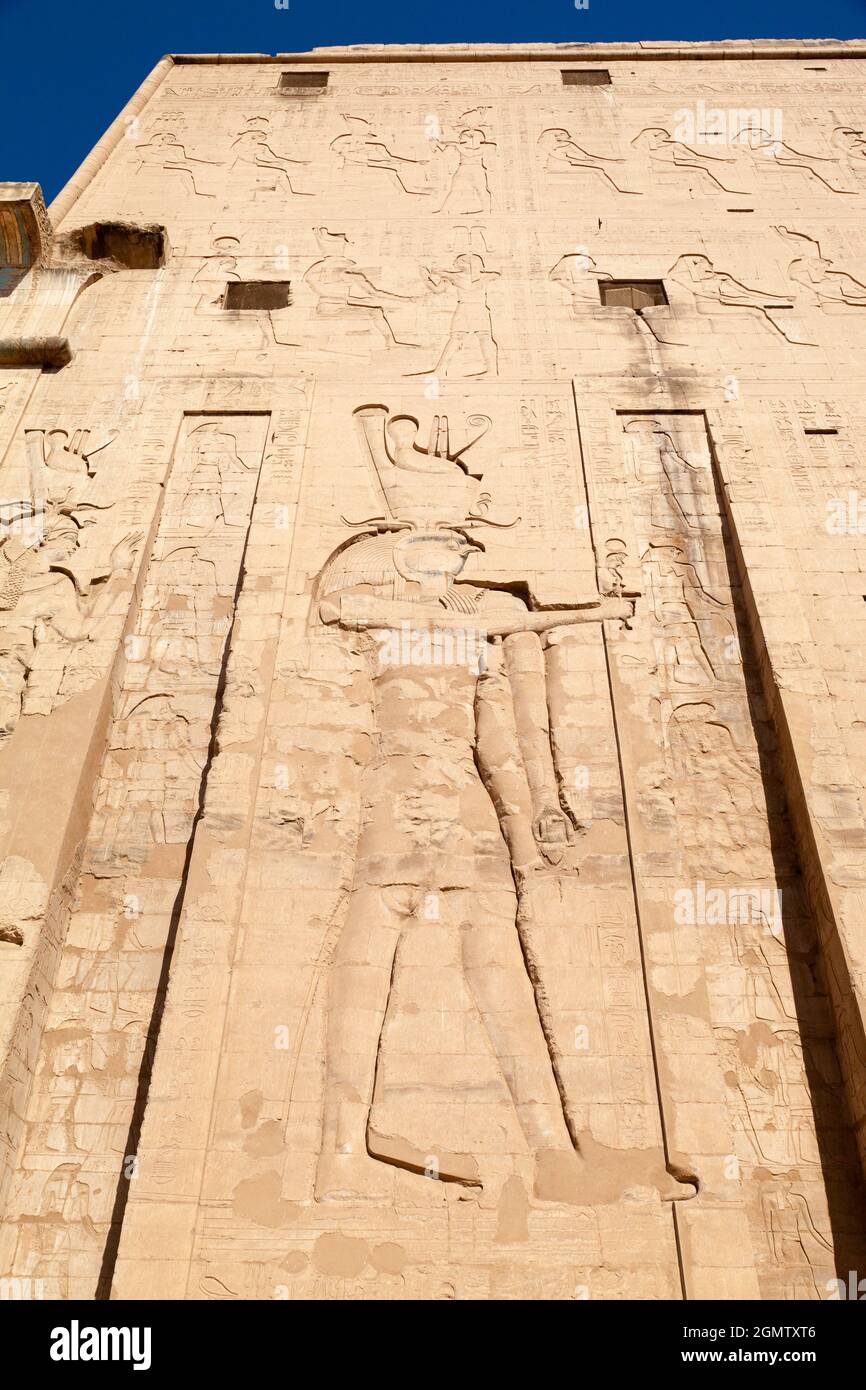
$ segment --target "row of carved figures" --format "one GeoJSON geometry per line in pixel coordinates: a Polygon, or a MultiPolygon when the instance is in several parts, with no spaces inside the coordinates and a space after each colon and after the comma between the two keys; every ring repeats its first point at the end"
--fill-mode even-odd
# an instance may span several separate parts
{"type": "MultiPolygon", "coordinates": [[[[775,167],[800,171],[814,189],[855,197],[866,185],[866,138],[849,126],[837,126],[828,137],[832,155],[801,149],[783,138],[777,122],[770,120],[769,126],[748,124],[732,132],[721,150],[713,140],[679,139],[677,129],[661,125],[642,128],[617,155],[594,152],[568,128],[551,126],[540,132],[536,142],[541,171],[549,175],[589,174],[619,195],[639,196],[657,191],[659,175],[673,171],[695,181],[700,191],[751,196],[760,190],[763,171],[775,167]]],[[[434,115],[419,125],[424,143],[393,134],[383,136],[367,118],[346,114],[342,118],[348,128],[330,141],[327,154],[343,175],[374,172],[387,174],[392,192],[430,200],[429,211],[472,215],[493,210],[494,198],[490,175],[498,144],[484,124],[460,124],[449,139],[434,115]]],[[[223,169],[297,196],[314,196],[317,190],[304,170],[317,162],[287,154],[266,115],[248,118],[231,136],[222,159],[207,158],[189,148],[173,129],[161,128],[134,146],[135,167],[176,174],[190,193],[208,198],[217,196],[209,170],[223,169]]],[[[485,119],[485,108],[463,115],[485,119]]]]}
{"type": "MultiPolygon", "coordinates": [[[[389,288],[380,282],[380,272],[356,260],[348,235],[320,226],[312,229],[321,254],[303,273],[303,282],[315,297],[317,317],[353,321],[377,334],[386,348],[427,346],[401,336],[400,313],[432,296],[446,296],[452,313],[447,336],[439,351],[432,349],[428,364],[409,375],[496,376],[500,354],[489,297],[490,290],[501,277],[501,271],[489,268],[484,255],[489,255],[483,229],[473,227],[468,249],[455,255],[450,265],[420,265],[417,290],[389,288]]],[[[679,255],[663,276],[666,283],[678,285],[693,295],[696,304],[710,310],[746,309],[757,315],[768,329],[789,343],[805,342],[772,310],[794,307],[805,309],[837,305],[866,308],[866,286],[823,254],[818,240],[781,226],[774,229],[797,254],[788,266],[786,283],[780,287],[747,285],[700,253],[679,255]]],[[[243,279],[239,266],[240,240],[232,236],[219,236],[193,276],[200,293],[195,312],[207,315],[220,314],[226,285],[243,279]]],[[[584,249],[563,255],[549,270],[548,279],[564,291],[575,314],[592,304],[594,284],[612,279],[584,249]]],[[[282,342],[271,318],[264,345],[282,342]]],[[[635,318],[640,327],[650,331],[646,320],[635,318]]]]}

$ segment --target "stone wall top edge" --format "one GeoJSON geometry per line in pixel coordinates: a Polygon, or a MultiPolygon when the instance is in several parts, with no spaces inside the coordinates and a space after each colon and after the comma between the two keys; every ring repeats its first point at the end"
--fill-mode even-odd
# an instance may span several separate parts
{"type": "Polygon", "coordinates": [[[555,61],[571,57],[586,61],[623,59],[656,61],[668,59],[702,60],[799,58],[818,54],[826,58],[866,58],[866,38],[844,40],[828,39],[730,40],[711,42],[645,41],[621,44],[529,43],[501,44],[387,45],[360,45],[321,47],[299,52],[232,54],[171,54],[170,59],[178,65],[307,63],[418,62],[441,61],[555,61]]]}

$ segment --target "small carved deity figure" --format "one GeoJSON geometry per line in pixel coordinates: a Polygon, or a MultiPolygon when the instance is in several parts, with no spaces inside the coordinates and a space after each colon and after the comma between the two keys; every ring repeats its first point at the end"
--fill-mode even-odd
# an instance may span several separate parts
{"type": "MultiPolygon", "coordinates": [[[[766,1184],[761,1201],[771,1254],[774,1260],[782,1267],[808,1265],[814,1273],[822,1275],[827,1271],[834,1272],[833,1244],[816,1226],[807,1198],[782,1179],[766,1184]]],[[[825,1281],[821,1278],[822,1287],[825,1281]]]]}
{"type": "Polygon", "coordinates": [[[230,148],[234,156],[230,169],[240,168],[252,171],[256,174],[260,171],[272,172],[281,176],[290,193],[300,196],[315,196],[308,192],[295,188],[290,178],[290,166],[306,165],[310,161],[293,159],[272,150],[268,142],[268,132],[263,129],[254,128],[241,131],[230,148]]]}
{"type": "Polygon", "coordinates": [[[195,195],[203,197],[213,197],[217,195],[203,192],[197,185],[195,176],[197,171],[194,166],[203,165],[215,166],[215,161],[189,156],[183,144],[179,143],[174,132],[157,132],[148,141],[135,147],[139,155],[139,168],[155,168],[180,174],[184,183],[195,195]]]}
{"type": "Polygon", "coordinates": [[[774,332],[790,342],[801,341],[790,336],[769,312],[774,308],[789,308],[793,306],[790,294],[775,295],[770,291],[752,289],[725,272],[716,270],[709,258],[702,254],[687,254],[679,257],[668,273],[669,279],[689,289],[694,296],[697,304],[726,308],[743,308],[755,310],[774,332]]]}
{"type": "Polygon", "coordinates": [[[672,168],[689,170],[698,173],[720,190],[728,193],[741,194],[747,191],[732,189],[722,183],[719,177],[708,167],[710,163],[717,165],[721,163],[731,164],[736,161],[731,156],[711,155],[695,150],[689,145],[673,139],[665,128],[647,128],[639,133],[631,142],[634,148],[648,156],[651,166],[657,171],[666,171],[672,168]]]}
{"type": "Polygon", "coordinates": [[[866,307],[866,286],[846,272],[834,269],[832,260],[822,255],[819,243],[811,237],[790,230],[782,225],[774,228],[799,254],[788,266],[788,277],[797,287],[798,298],[813,307],[828,304],[842,304],[854,307],[866,307]]]}
{"type": "Polygon", "coordinates": [[[462,129],[456,141],[438,141],[435,148],[440,152],[452,151],[452,170],[445,195],[436,211],[447,211],[459,214],[470,214],[491,211],[492,201],[485,152],[496,148],[495,142],[489,141],[481,129],[462,129]]]}
{"type": "Polygon", "coordinates": [[[854,179],[862,185],[866,177],[866,139],[863,131],[844,126],[835,128],[829,143],[836,149],[840,151],[840,156],[845,162],[854,179]]]}
{"type": "Polygon", "coordinates": [[[452,361],[474,343],[480,355],[481,364],[478,370],[463,374],[478,377],[498,374],[498,349],[493,333],[492,320],[487,295],[488,285],[499,278],[499,272],[486,270],[483,257],[476,253],[466,252],[457,256],[451,268],[425,268],[427,283],[436,294],[450,287],[455,291],[457,302],[452,319],[448,338],[439,359],[432,370],[432,374],[445,376],[452,361]]]}
{"type": "Polygon", "coordinates": [[[649,569],[653,615],[661,631],[657,645],[666,691],[681,686],[711,688],[718,679],[705,645],[708,636],[718,639],[730,633],[730,624],[724,621],[726,606],[705,591],[693,566],[688,563],[681,547],[653,543],[643,559],[649,569]]]}
{"type": "Polygon", "coordinates": [[[623,596],[624,588],[623,569],[627,561],[627,547],[624,541],[615,537],[607,539],[604,550],[604,562],[596,567],[597,579],[599,590],[602,595],[619,598],[623,596]]]}
{"type": "Polygon", "coordinates": [[[84,1239],[93,1250],[98,1250],[100,1237],[91,1214],[92,1187],[81,1178],[82,1163],[65,1162],[39,1176],[37,1188],[39,1192],[38,1211],[32,1219],[21,1222],[16,1262],[30,1279],[43,1279],[56,1296],[67,1297],[70,1251],[84,1239]],[[59,1290],[53,1285],[59,1274],[59,1290]]]}
{"type": "Polygon", "coordinates": [[[193,282],[202,292],[194,310],[198,314],[216,315],[220,313],[227,283],[240,281],[241,277],[237,269],[237,253],[240,247],[239,239],[232,236],[222,236],[214,239],[212,252],[204,258],[202,264],[193,277],[193,282]]]}
{"type": "Polygon", "coordinates": [[[799,151],[763,128],[747,125],[734,136],[731,146],[736,150],[748,150],[754,153],[761,153],[781,166],[799,169],[831,191],[847,195],[856,195],[857,189],[838,188],[813,167],[813,163],[838,164],[836,157],[810,154],[799,151]]]}
{"type": "Polygon", "coordinates": [[[75,562],[79,544],[80,525],[66,509],[49,506],[43,514],[41,533],[23,540],[13,529],[0,537],[0,740],[12,734],[22,712],[28,681],[41,645],[52,640],[75,644],[96,639],[98,620],[108,611],[114,596],[108,580],[129,570],[140,535],[130,535],[113,548],[108,566],[88,573],[75,562]]]}
{"type": "Polygon", "coordinates": [[[383,338],[387,346],[417,346],[397,338],[386,311],[386,305],[405,305],[414,301],[414,296],[403,295],[382,289],[376,285],[356,262],[345,254],[347,238],[339,234],[332,234],[324,227],[315,228],[315,236],[324,256],[308,268],[302,278],[317,297],[317,316],[325,318],[347,318],[364,321],[383,338]]]}
{"type": "Polygon", "coordinates": [[[617,192],[640,197],[639,191],[621,187],[614,179],[605,166],[617,163],[624,163],[624,159],[594,154],[586,150],[574,141],[569,131],[563,128],[553,128],[543,131],[537,144],[545,159],[544,169],[551,173],[567,173],[580,170],[585,170],[597,174],[617,192]]]}
{"type": "Polygon", "coordinates": [[[217,526],[244,526],[248,520],[246,490],[242,484],[243,475],[256,472],[255,465],[246,463],[240,455],[235,437],[212,422],[206,422],[191,430],[188,441],[191,462],[188,486],[183,505],[185,530],[194,535],[210,535],[217,526]]]}
{"type": "Polygon", "coordinates": [[[550,270],[548,279],[563,288],[570,299],[572,309],[576,314],[588,301],[598,304],[597,278],[593,273],[596,269],[596,263],[587,252],[575,252],[563,255],[550,270]],[[590,294],[595,288],[595,295],[590,294]]]}
{"type": "Polygon", "coordinates": [[[365,119],[344,114],[342,118],[350,127],[349,131],[331,141],[330,148],[340,159],[341,167],[354,166],[387,171],[392,174],[405,193],[415,195],[429,195],[432,191],[427,185],[427,176],[424,166],[426,162],[394,153],[381,139],[379,135],[365,119]]]}

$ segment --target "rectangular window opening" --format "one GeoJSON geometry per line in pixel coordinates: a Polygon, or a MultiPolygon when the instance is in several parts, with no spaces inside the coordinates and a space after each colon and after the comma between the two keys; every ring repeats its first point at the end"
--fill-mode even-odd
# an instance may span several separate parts
{"type": "Polygon", "coordinates": [[[662,280],[608,280],[598,282],[601,302],[605,307],[626,307],[636,311],[649,307],[669,304],[662,280]]]}
{"type": "Polygon", "coordinates": [[[300,70],[282,72],[278,84],[278,92],[288,92],[302,90],[321,90],[327,87],[329,76],[328,71],[315,71],[300,70]]]}
{"type": "Polygon", "coordinates": [[[562,69],[561,73],[563,85],[588,86],[611,85],[610,71],[602,68],[588,68],[584,69],[562,69]]]}
{"type": "Polygon", "coordinates": [[[243,311],[258,310],[280,310],[291,304],[290,281],[240,281],[227,283],[222,307],[227,310],[243,311]]]}

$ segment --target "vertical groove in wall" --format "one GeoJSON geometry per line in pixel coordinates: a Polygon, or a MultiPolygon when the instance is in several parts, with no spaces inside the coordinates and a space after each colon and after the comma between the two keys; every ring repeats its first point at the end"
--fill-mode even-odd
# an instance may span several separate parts
{"type": "MultiPolygon", "coordinates": [[[[219,747],[219,727],[222,714],[238,604],[244,584],[246,556],[254,517],[261,472],[260,463],[249,514],[232,602],[232,617],[223,647],[212,713],[207,753],[200,780],[196,809],[187,843],[180,881],[172,912],[138,1079],[125,1155],[131,1157],[137,1156],[141,1131],[147,1107],[152,1070],[156,1055],[179,927],[182,917],[198,827],[205,813],[209,774],[219,747]]],[[[130,1187],[130,1180],[121,1170],[96,1293],[97,1300],[109,1300],[130,1187]]]]}
{"type": "Polygon", "coordinates": [[[850,977],[846,953],[841,942],[831,897],[828,891],[800,767],[781,691],[776,681],[757,604],[727,490],[714,457],[714,471],[745,600],[744,613],[756,652],[764,695],[780,746],[779,770],[784,785],[804,881],[811,902],[823,956],[824,974],[834,1009],[837,1030],[836,1051],[845,1084],[846,1101],[863,1172],[866,1180],[866,1117],[861,1100],[865,1076],[856,1074],[857,1063],[866,1074],[866,1035],[850,977]],[[850,1039],[853,1055],[839,1043],[841,1038],[850,1039]]]}

